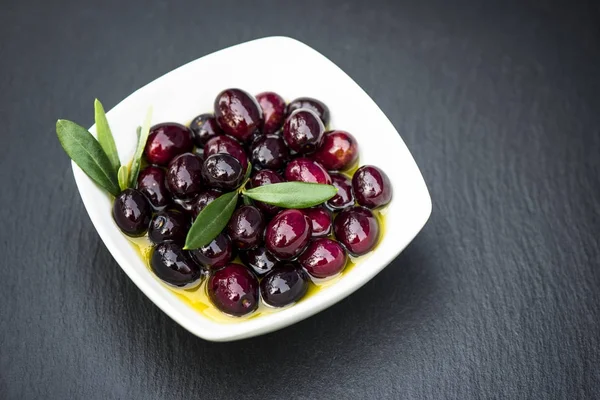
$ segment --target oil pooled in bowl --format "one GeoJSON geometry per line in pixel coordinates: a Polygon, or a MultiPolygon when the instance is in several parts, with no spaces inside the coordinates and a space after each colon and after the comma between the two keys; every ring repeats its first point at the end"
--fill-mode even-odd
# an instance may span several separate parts
{"type": "MultiPolygon", "coordinates": [[[[182,302],[207,318],[213,321],[224,324],[228,324],[259,317],[263,315],[279,312],[289,307],[293,307],[293,304],[283,308],[273,308],[266,305],[261,301],[256,311],[246,316],[240,317],[234,317],[224,314],[213,305],[208,296],[206,286],[207,279],[206,276],[198,287],[191,289],[180,289],[169,286],[159,281],[179,298],[182,302]]],[[[301,302],[322,290],[327,290],[327,287],[334,285],[353,269],[360,266],[358,265],[375,251],[385,234],[386,227],[385,222],[386,207],[372,212],[379,221],[380,231],[377,246],[369,253],[359,257],[348,256],[348,261],[344,270],[339,274],[325,280],[310,280],[308,292],[299,302],[301,302]]],[[[146,237],[137,239],[129,238],[147,267],[150,271],[149,262],[152,248],[151,244],[146,237]]],[[[242,264],[240,259],[237,257],[233,262],[242,264]]],[[[354,171],[350,170],[346,172],[350,174],[354,171]]],[[[352,168],[357,170],[357,166],[352,168]]],[[[329,236],[333,239],[333,234],[329,236]]]]}

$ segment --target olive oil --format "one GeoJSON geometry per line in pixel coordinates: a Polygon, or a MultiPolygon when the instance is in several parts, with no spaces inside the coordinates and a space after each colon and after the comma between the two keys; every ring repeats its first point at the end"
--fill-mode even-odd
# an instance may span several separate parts
{"type": "MultiPolygon", "coordinates": [[[[239,317],[231,317],[224,314],[211,304],[207,293],[206,286],[207,279],[204,278],[200,286],[193,289],[179,289],[164,285],[170,290],[184,303],[212,321],[224,324],[234,323],[255,318],[283,310],[279,308],[272,308],[266,305],[261,301],[257,310],[253,313],[247,316],[239,317]]],[[[336,276],[323,280],[310,281],[308,292],[300,302],[301,302],[322,290],[324,290],[340,281],[348,273],[355,268],[360,267],[361,262],[370,256],[371,252],[367,254],[359,257],[349,256],[347,264],[344,270],[336,276]]],[[[147,238],[130,239],[140,256],[149,270],[149,261],[151,254],[152,247],[147,238]]],[[[385,214],[388,209],[384,208],[380,210],[372,211],[378,220],[380,228],[380,233],[377,246],[371,251],[375,251],[385,234],[385,214]]],[[[232,262],[242,263],[238,257],[232,262]]]]}
{"type": "MultiPolygon", "coordinates": [[[[258,309],[250,315],[241,317],[232,317],[223,313],[212,304],[208,296],[206,285],[207,280],[206,276],[198,287],[191,289],[180,289],[169,286],[161,282],[166,287],[170,290],[184,303],[209,319],[219,323],[226,324],[234,323],[255,318],[283,310],[280,308],[273,308],[266,305],[260,300],[258,309]]],[[[314,279],[310,281],[307,294],[299,301],[301,302],[322,290],[324,290],[338,282],[350,271],[371,255],[371,253],[358,257],[349,256],[345,269],[339,274],[333,277],[321,280],[314,279]]],[[[148,269],[152,248],[151,244],[145,236],[144,238],[132,239],[130,238],[148,269]]],[[[385,233],[385,215],[387,207],[381,209],[372,211],[379,221],[380,233],[377,245],[372,251],[375,251],[382,239],[385,233]]],[[[353,175],[360,166],[358,159],[352,165],[341,173],[351,179],[353,175]]],[[[238,256],[233,262],[243,264],[238,256]]],[[[146,161],[144,157],[142,167],[146,166],[146,161]]],[[[333,233],[329,236],[334,239],[333,233]]],[[[338,214],[334,212],[333,217],[338,214]]]]}

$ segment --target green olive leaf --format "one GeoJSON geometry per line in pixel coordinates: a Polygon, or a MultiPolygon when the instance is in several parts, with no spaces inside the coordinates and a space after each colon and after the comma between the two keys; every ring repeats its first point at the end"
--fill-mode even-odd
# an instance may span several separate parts
{"type": "Polygon", "coordinates": [[[105,111],[101,102],[96,98],[94,104],[97,139],[105,153],[109,159],[115,171],[118,171],[120,166],[120,160],[111,130],[106,117],[105,111]]]}
{"type": "Polygon", "coordinates": [[[244,184],[250,177],[252,170],[252,164],[248,161],[247,169],[244,176],[243,180],[244,184]]]}
{"type": "Polygon", "coordinates": [[[102,188],[111,194],[115,196],[120,192],[117,177],[117,172],[113,167],[107,155],[104,151],[99,143],[89,131],[81,126],[71,121],[59,119],[56,124],[56,130],[58,138],[64,150],[68,155],[83,171],[89,177],[102,188]]]}
{"type": "Polygon", "coordinates": [[[238,199],[238,191],[233,191],[222,195],[210,203],[198,214],[187,235],[184,250],[192,250],[202,247],[208,244],[221,233],[229,221],[236,207],[238,199]]]}
{"type": "Polygon", "coordinates": [[[141,164],[141,160],[146,144],[151,126],[151,122],[153,109],[150,107],[147,112],[146,117],[140,130],[138,127],[138,141],[136,149],[133,158],[131,162],[129,178],[129,187],[135,187],[140,169],[141,164]]]}
{"type": "MultiPolygon", "coordinates": [[[[252,165],[249,161],[247,167],[243,180],[242,178],[242,182],[240,185],[237,189],[238,193],[241,193],[247,185],[252,171],[252,165]]],[[[246,200],[250,200],[245,197],[243,199],[245,205],[246,203],[247,205],[246,200]]]]}
{"type": "Polygon", "coordinates": [[[331,185],[300,182],[286,182],[266,185],[242,191],[242,194],[255,200],[285,208],[306,208],[318,205],[332,198],[337,192],[337,188],[331,185]]]}
{"type": "Polygon", "coordinates": [[[118,183],[121,190],[126,190],[129,186],[129,168],[125,165],[121,165],[118,171],[118,183]]]}
{"type": "Polygon", "coordinates": [[[242,196],[243,204],[246,205],[253,205],[253,204],[252,200],[248,197],[246,196],[242,196]]]}

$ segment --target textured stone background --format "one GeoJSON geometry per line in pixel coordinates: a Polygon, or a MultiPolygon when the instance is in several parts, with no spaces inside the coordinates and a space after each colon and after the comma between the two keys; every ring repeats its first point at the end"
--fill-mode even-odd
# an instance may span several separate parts
{"type": "Polygon", "coordinates": [[[600,14],[598,3],[533,1],[251,1],[60,1],[2,0],[0,7],[0,183],[0,399],[207,399],[228,398],[297,399],[370,398],[446,399],[580,399],[597,397],[600,388],[600,14]],[[230,45],[268,35],[289,35],[305,42],[336,62],[372,96],[398,129],[421,168],[434,202],[433,215],[421,234],[386,270],[354,295],[314,317],[276,333],[239,342],[215,344],[194,337],[161,312],[129,280],[109,254],[90,223],[54,133],[54,121],[61,116],[91,126],[94,96],[110,108],[132,91],[181,64],[230,45]]]}

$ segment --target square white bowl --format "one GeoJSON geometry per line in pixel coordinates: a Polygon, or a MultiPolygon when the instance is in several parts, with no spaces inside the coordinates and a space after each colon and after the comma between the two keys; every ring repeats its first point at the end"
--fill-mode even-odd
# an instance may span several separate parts
{"type": "MultiPolygon", "coordinates": [[[[373,164],[385,170],[392,182],[394,197],[387,209],[385,236],[371,255],[343,276],[340,280],[297,304],[284,310],[231,324],[223,324],[210,320],[180,300],[150,272],[130,242],[118,229],[111,216],[111,198],[100,189],[73,163],[75,180],[86,209],[98,233],[117,262],[138,288],[163,311],[187,330],[204,339],[215,341],[229,341],[250,337],[280,329],[310,316],[334,304],[361,287],[385,267],[404,249],[423,227],[431,213],[431,199],[419,169],[395,128],[375,103],[353,80],[331,61],[307,45],[288,37],[268,37],[233,46],[193,61],[166,74],[136,91],[107,113],[108,118],[122,162],[127,162],[133,155],[136,139],[135,130],[142,122],[149,106],[153,106],[154,111],[152,123],[171,121],[186,123],[200,113],[211,111],[216,94],[227,87],[238,87],[254,94],[268,90],[276,91],[288,101],[301,96],[317,97],[330,107],[332,128],[350,131],[359,143],[360,165],[373,164]]],[[[89,130],[95,134],[95,125],[89,130]]]]}

